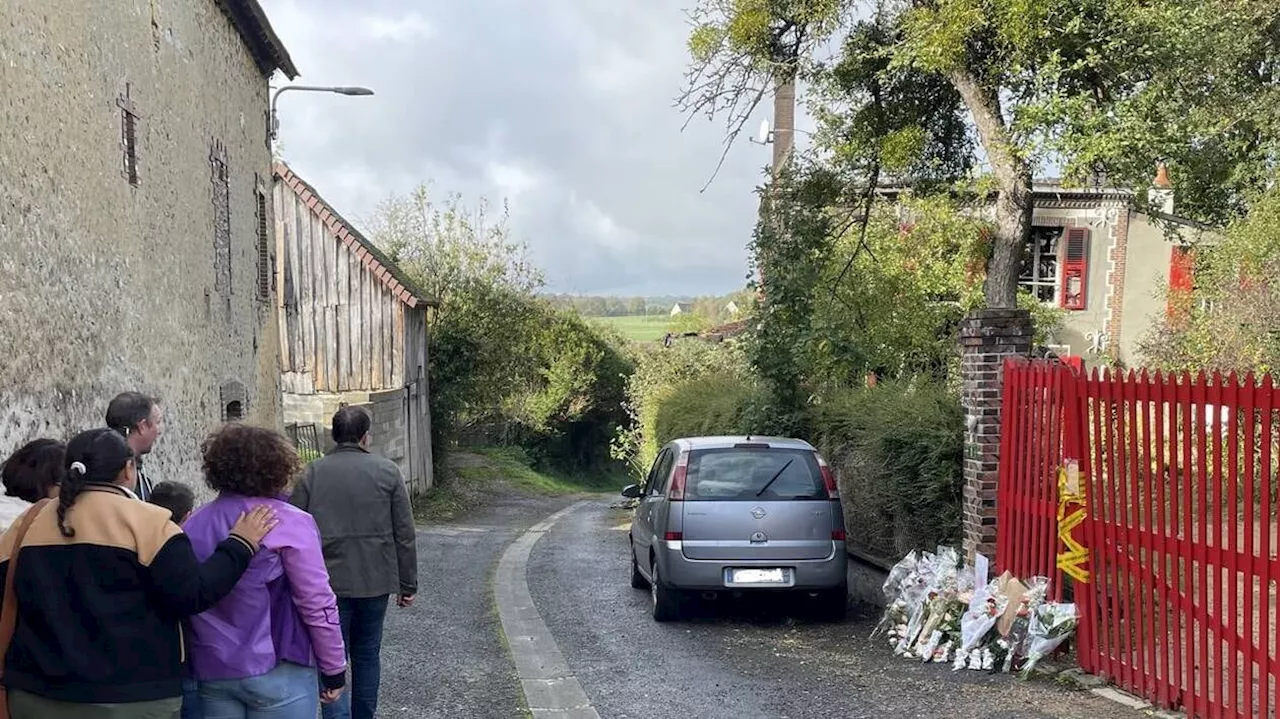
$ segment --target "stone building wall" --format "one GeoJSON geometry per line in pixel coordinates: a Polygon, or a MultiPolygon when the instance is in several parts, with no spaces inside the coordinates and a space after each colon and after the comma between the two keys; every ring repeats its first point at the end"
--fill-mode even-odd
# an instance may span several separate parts
{"type": "Polygon", "coordinates": [[[407,450],[406,415],[404,405],[404,390],[389,390],[370,394],[368,402],[362,405],[372,415],[371,440],[370,451],[390,459],[399,465],[403,474],[406,470],[407,450]]]}
{"type": "Polygon", "coordinates": [[[199,480],[198,442],[223,419],[223,386],[243,386],[242,417],[251,422],[280,427],[278,355],[275,312],[258,295],[258,190],[270,194],[271,158],[267,137],[268,82],[242,38],[215,0],[86,3],[81,0],[6,0],[0,4],[0,86],[6,99],[0,106],[0,336],[0,456],[35,436],[61,437],[101,423],[107,400],[120,390],[135,389],[159,395],[166,409],[167,431],[149,462],[149,474],[159,479],[199,480]],[[130,143],[137,163],[125,163],[130,143]]]}

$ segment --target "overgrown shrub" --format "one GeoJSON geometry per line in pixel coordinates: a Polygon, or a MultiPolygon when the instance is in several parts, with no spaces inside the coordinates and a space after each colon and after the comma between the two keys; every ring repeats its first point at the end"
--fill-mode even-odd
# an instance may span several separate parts
{"type": "Polygon", "coordinates": [[[711,377],[736,378],[745,382],[751,375],[744,353],[737,347],[726,343],[712,344],[697,340],[681,340],[670,347],[644,346],[637,349],[634,372],[627,379],[625,408],[630,418],[630,425],[618,432],[613,443],[612,452],[614,457],[628,464],[632,472],[640,476],[646,472],[664,441],[660,441],[657,426],[659,411],[666,401],[673,396],[677,387],[711,377]]]}
{"type": "Polygon", "coordinates": [[[930,548],[938,544],[958,542],[961,532],[964,417],[957,394],[935,383],[886,383],[874,388],[845,391],[827,398],[813,408],[814,440],[839,477],[850,545],[881,560],[892,560],[914,548],[930,548]]]}
{"type": "Polygon", "coordinates": [[[850,546],[876,559],[890,562],[913,548],[927,548],[960,540],[963,478],[963,413],[955,390],[931,381],[885,383],[873,388],[835,390],[807,407],[802,418],[792,417],[770,405],[773,400],[763,383],[737,371],[708,369],[706,364],[693,363],[666,370],[696,376],[656,388],[642,398],[643,433],[639,436],[635,468],[642,475],[659,447],[676,437],[747,434],[796,436],[811,441],[834,467],[840,480],[850,546]]]}
{"type": "Polygon", "coordinates": [[[719,374],[676,385],[662,397],[657,408],[654,424],[655,444],[659,446],[679,437],[727,435],[769,434],[774,431],[767,419],[767,392],[756,383],[735,376],[719,374]]]}
{"type": "Polygon", "coordinates": [[[610,442],[620,425],[629,421],[623,408],[625,377],[630,371],[630,360],[621,349],[623,341],[585,323],[576,313],[558,309],[536,295],[543,282],[542,272],[530,263],[525,246],[512,240],[506,210],[494,215],[485,201],[469,207],[456,195],[437,202],[424,185],[407,195],[389,197],[370,218],[373,239],[437,306],[430,316],[430,374],[434,455],[440,471],[451,448],[460,443],[497,444],[520,447],[540,466],[571,472],[602,469],[610,460],[610,442]]]}

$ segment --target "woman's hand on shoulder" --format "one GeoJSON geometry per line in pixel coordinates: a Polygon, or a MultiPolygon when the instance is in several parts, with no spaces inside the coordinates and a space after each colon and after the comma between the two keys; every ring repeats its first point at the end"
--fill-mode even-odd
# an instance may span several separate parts
{"type": "Polygon", "coordinates": [[[265,505],[261,505],[246,513],[242,513],[230,532],[248,541],[257,549],[263,539],[279,522],[275,510],[265,505]]]}

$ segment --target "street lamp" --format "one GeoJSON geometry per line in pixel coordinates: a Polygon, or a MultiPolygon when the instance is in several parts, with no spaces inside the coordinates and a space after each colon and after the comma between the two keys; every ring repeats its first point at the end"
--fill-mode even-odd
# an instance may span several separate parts
{"type": "Polygon", "coordinates": [[[273,94],[270,107],[271,123],[271,139],[275,140],[278,134],[279,122],[276,107],[278,97],[282,93],[290,90],[333,93],[350,96],[369,96],[374,95],[374,91],[368,88],[355,86],[317,86],[289,85],[279,89],[273,94]]]}
{"type": "Polygon", "coordinates": [[[814,138],[815,133],[799,128],[784,128],[780,130],[771,129],[769,121],[766,119],[761,122],[759,130],[756,136],[747,137],[749,141],[755,144],[763,145],[767,145],[774,142],[776,132],[783,132],[800,133],[814,138]]]}

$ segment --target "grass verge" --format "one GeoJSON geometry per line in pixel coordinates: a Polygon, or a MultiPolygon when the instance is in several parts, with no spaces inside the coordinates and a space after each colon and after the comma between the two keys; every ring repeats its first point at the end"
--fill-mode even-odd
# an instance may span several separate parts
{"type": "Polygon", "coordinates": [[[435,522],[455,520],[483,506],[494,496],[516,494],[551,497],[590,493],[617,492],[630,481],[622,474],[598,474],[566,475],[535,470],[520,449],[497,447],[493,448],[471,448],[450,452],[446,474],[436,486],[414,499],[414,516],[420,522],[435,522]]]}

